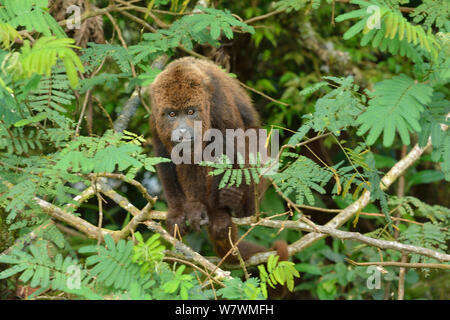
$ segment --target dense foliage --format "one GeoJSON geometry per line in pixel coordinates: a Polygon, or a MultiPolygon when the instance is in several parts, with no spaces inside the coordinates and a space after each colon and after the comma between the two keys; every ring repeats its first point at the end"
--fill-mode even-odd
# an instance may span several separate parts
{"type": "Polygon", "coordinates": [[[449,228],[450,134],[449,130],[450,26],[448,1],[368,0],[193,1],[163,0],[142,1],[70,0],[0,0],[0,299],[13,298],[136,299],[264,299],[277,284],[285,285],[290,293],[284,298],[345,299],[448,299],[450,258],[448,254],[449,228]],[[269,164],[235,168],[226,161],[201,164],[212,167],[212,174],[222,176],[221,187],[260,181],[265,176],[271,183],[260,206],[257,225],[242,221],[241,233],[249,240],[270,247],[276,239],[285,239],[291,246],[291,261],[279,261],[275,255],[260,256],[231,270],[231,276],[221,271],[230,267],[195,256],[189,247],[205,256],[214,255],[205,232],[187,235],[183,240],[189,248],[168,235],[160,225],[166,207],[154,166],[169,159],[152,157],[148,119],[151,109],[146,88],[169,60],[188,55],[213,60],[248,88],[267,130],[281,130],[280,168],[275,174],[264,176],[269,164]],[[368,264],[358,263],[377,262],[382,286],[374,288],[369,285],[368,264]],[[71,20],[70,4],[80,9],[81,19],[71,20]]]}

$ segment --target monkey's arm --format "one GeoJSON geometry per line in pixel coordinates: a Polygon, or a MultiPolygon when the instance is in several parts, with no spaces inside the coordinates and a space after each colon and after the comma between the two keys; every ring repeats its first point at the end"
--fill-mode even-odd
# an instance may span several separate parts
{"type": "Polygon", "coordinates": [[[224,188],[219,190],[219,207],[224,208],[228,208],[233,212],[236,217],[243,217],[252,216],[255,212],[255,198],[254,187],[253,182],[250,186],[243,183],[238,187],[233,186],[224,188]]]}
{"type": "MultiPolygon", "coordinates": [[[[204,196],[206,192],[202,192],[202,186],[198,184],[205,180],[200,177],[196,177],[196,172],[191,166],[177,171],[177,166],[173,162],[163,163],[157,165],[157,171],[161,181],[168,206],[168,211],[166,223],[170,233],[173,233],[177,224],[181,235],[185,234],[187,230],[186,219],[192,228],[199,232],[201,226],[208,223],[208,218],[206,206],[196,199],[200,196],[204,196]]],[[[153,130],[153,143],[156,156],[170,158],[170,155],[155,130],[153,130]]],[[[155,128],[153,121],[150,127],[155,128]]]]}
{"type": "MultiPolygon", "coordinates": [[[[185,215],[183,207],[186,198],[181,188],[177,177],[175,164],[171,162],[156,164],[158,175],[162,184],[166,201],[168,205],[168,213],[166,222],[170,233],[173,234],[176,223],[181,233],[184,234],[186,230],[185,219],[185,215]]],[[[170,158],[170,156],[156,132],[153,132],[153,144],[155,152],[155,156],[170,158]]]]}
{"type": "Polygon", "coordinates": [[[177,167],[177,176],[181,184],[186,200],[183,205],[183,210],[190,225],[195,231],[199,231],[201,227],[209,222],[208,216],[207,201],[205,198],[209,195],[207,188],[206,173],[205,169],[206,168],[191,164],[179,164],[177,167]]]}
{"type": "Polygon", "coordinates": [[[225,204],[228,203],[230,208],[234,211],[234,215],[237,217],[246,217],[254,215],[256,212],[256,205],[262,201],[264,194],[267,189],[269,185],[268,180],[262,177],[261,176],[259,183],[256,185],[253,180],[249,185],[243,183],[239,188],[231,187],[232,190],[223,189],[220,194],[221,202],[225,204]],[[239,199],[242,202],[232,201],[233,196],[235,199],[239,199]]]}

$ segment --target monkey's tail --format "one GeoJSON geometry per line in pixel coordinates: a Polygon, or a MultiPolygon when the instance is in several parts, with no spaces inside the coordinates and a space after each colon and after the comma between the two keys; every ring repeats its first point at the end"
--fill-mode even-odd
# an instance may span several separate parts
{"type": "Polygon", "coordinates": [[[238,248],[241,255],[244,261],[246,261],[253,255],[260,252],[266,252],[267,250],[268,249],[260,245],[247,241],[242,241],[238,244],[238,248]]]}
{"type": "MultiPolygon", "coordinates": [[[[268,251],[268,249],[262,246],[253,243],[248,241],[242,241],[238,244],[238,248],[242,257],[246,261],[253,255],[260,252],[264,252],[268,251]]],[[[288,246],[285,240],[277,240],[269,250],[274,250],[276,251],[279,257],[279,261],[286,261],[289,259],[288,246]]]]}
{"type": "Polygon", "coordinates": [[[286,241],[282,240],[277,240],[273,245],[272,249],[276,250],[279,257],[279,261],[288,261],[289,257],[288,245],[286,241]]]}
{"type": "MultiPolygon", "coordinates": [[[[264,247],[247,241],[243,241],[238,244],[238,248],[243,259],[248,260],[252,255],[260,252],[264,252],[269,251],[264,247]]],[[[277,254],[279,257],[279,261],[288,261],[289,257],[288,246],[287,242],[283,240],[276,240],[270,250],[276,250],[277,254]]],[[[285,298],[288,294],[288,289],[286,285],[282,285],[278,284],[275,288],[268,286],[268,293],[269,299],[281,299],[285,298]]]]}

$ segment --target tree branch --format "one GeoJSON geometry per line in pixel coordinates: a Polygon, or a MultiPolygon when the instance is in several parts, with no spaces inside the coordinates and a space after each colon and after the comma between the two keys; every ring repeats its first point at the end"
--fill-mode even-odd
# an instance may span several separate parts
{"type": "MultiPolygon", "coordinates": [[[[399,243],[395,241],[381,240],[365,236],[357,232],[342,231],[327,225],[323,226],[315,225],[316,229],[321,233],[314,232],[314,228],[305,223],[299,221],[285,220],[287,221],[261,219],[259,225],[278,229],[282,228],[289,229],[295,229],[301,231],[307,231],[312,232],[305,236],[293,244],[289,246],[289,255],[293,255],[306,247],[303,243],[305,238],[310,239],[314,234],[316,241],[329,235],[342,240],[353,240],[383,249],[390,249],[402,252],[406,252],[418,254],[436,259],[442,261],[450,261],[450,255],[448,254],[438,252],[427,248],[399,243]]],[[[249,259],[247,263],[249,265],[256,265],[265,262],[269,256],[277,253],[274,251],[256,254],[249,259]]],[[[248,218],[233,219],[233,222],[239,225],[246,225],[254,223],[254,217],[246,217],[248,218]]]]}
{"type": "MultiPolygon", "coordinates": [[[[386,189],[422,155],[425,150],[431,146],[431,139],[429,139],[428,144],[423,148],[421,148],[417,145],[411,150],[407,156],[394,165],[384,177],[381,182],[382,189],[386,189]]],[[[342,211],[324,226],[319,226],[319,229],[324,227],[327,229],[321,229],[321,232],[333,231],[341,226],[347,221],[356,213],[362,210],[370,201],[370,192],[365,190],[360,198],[342,211]]],[[[326,237],[326,233],[324,234],[311,232],[289,246],[289,255],[292,255],[303,250],[317,241],[326,237]]],[[[275,251],[264,253],[259,253],[254,255],[249,259],[248,263],[254,265],[267,260],[270,254],[275,254],[275,251]]],[[[449,261],[450,255],[435,252],[431,253],[426,248],[425,252],[421,250],[425,255],[434,257],[439,260],[444,261],[449,261]]],[[[415,250],[414,246],[401,245],[398,249],[408,251],[415,250]]],[[[395,242],[388,242],[386,248],[393,248],[395,242]]],[[[362,240],[366,240],[354,234],[353,236],[362,240]]],[[[383,240],[376,240],[381,245],[380,241],[385,241],[383,240]]],[[[335,230],[339,233],[344,231],[335,230]]],[[[336,233],[329,235],[338,235],[336,233]]],[[[284,223],[287,224],[288,220],[284,223]]],[[[344,236],[347,235],[340,233],[344,236]]],[[[305,223],[305,229],[307,226],[305,223]]],[[[373,242],[374,246],[376,242],[373,242]]]]}
{"type": "Polygon", "coordinates": [[[450,270],[450,265],[448,264],[425,263],[406,263],[393,261],[377,262],[370,262],[360,263],[349,259],[344,259],[347,261],[352,264],[356,266],[369,266],[373,265],[384,266],[393,266],[403,268],[430,268],[439,269],[450,270]]]}
{"type": "MultiPolygon", "coordinates": [[[[353,240],[383,249],[390,249],[398,251],[405,251],[430,257],[442,261],[450,261],[450,255],[425,248],[417,246],[403,244],[395,241],[381,240],[368,237],[356,232],[343,231],[327,226],[322,226],[315,224],[315,228],[301,221],[283,220],[274,220],[270,217],[261,219],[258,222],[255,217],[251,216],[252,217],[240,218],[232,218],[233,222],[238,225],[253,225],[257,223],[258,225],[277,229],[292,229],[302,231],[313,232],[316,228],[323,237],[330,235],[336,238],[346,240],[353,240]]],[[[246,265],[256,265],[265,262],[271,254],[276,254],[275,250],[264,253],[259,253],[251,257],[248,261],[246,265]],[[254,258],[258,256],[260,258],[254,258]]],[[[152,211],[152,219],[161,220],[166,220],[166,212],[156,211],[152,211]]],[[[289,247],[289,254],[292,255],[299,251],[294,251],[291,244],[289,247]]]]}
{"type": "Polygon", "coordinates": [[[231,278],[229,271],[225,271],[219,268],[204,257],[198,253],[194,251],[189,247],[180,241],[170,235],[160,224],[153,221],[148,221],[143,223],[152,231],[159,233],[167,242],[171,243],[174,247],[175,251],[181,252],[188,260],[192,260],[203,266],[207,270],[211,272],[216,276],[218,280],[231,278]]]}

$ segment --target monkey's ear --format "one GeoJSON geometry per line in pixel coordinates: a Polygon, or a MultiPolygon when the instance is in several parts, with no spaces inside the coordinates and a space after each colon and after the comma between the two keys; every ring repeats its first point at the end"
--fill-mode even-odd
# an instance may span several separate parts
{"type": "Polygon", "coordinates": [[[202,84],[203,88],[207,89],[206,90],[211,92],[212,88],[213,90],[211,82],[209,78],[210,77],[203,77],[202,80],[202,84]]]}

